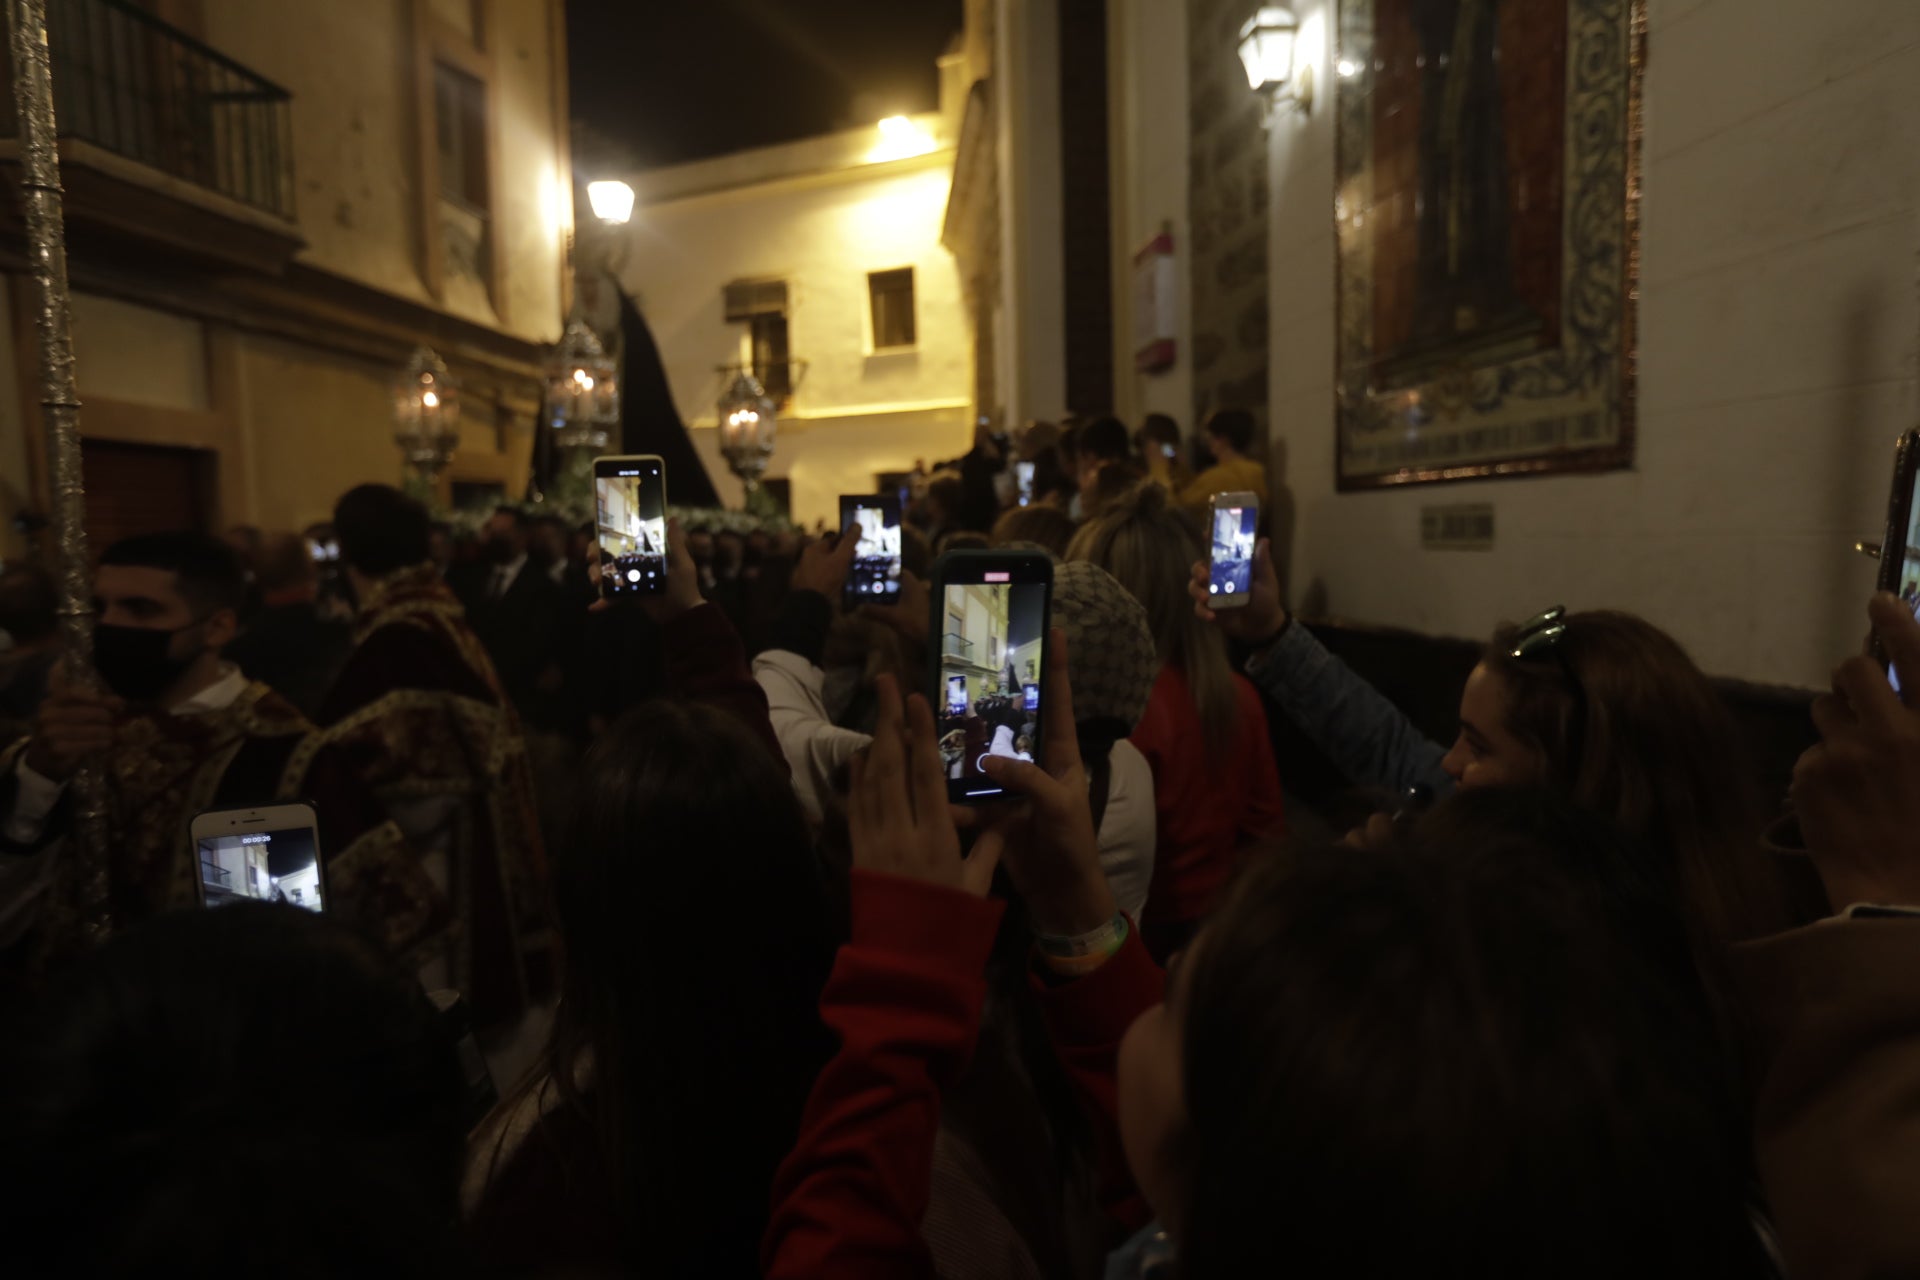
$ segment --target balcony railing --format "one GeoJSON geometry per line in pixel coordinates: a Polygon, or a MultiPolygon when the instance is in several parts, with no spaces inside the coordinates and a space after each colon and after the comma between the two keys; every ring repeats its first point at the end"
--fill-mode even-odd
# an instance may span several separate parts
{"type": "Polygon", "coordinates": [[[959,635],[952,633],[944,633],[942,655],[972,661],[972,642],[959,635]]]}
{"type": "MultiPolygon", "coordinates": [[[[289,221],[295,217],[289,92],[124,0],[60,0],[48,6],[48,36],[58,133],[62,139],[76,139],[289,221]]],[[[17,133],[9,96],[5,114],[7,133],[17,133]]]]}

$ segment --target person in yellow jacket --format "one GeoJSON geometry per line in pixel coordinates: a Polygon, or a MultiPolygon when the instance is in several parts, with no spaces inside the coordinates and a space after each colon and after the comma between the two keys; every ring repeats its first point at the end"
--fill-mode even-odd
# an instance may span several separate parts
{"type": "Polygon", "coordinates": [[[1266,466],[1248,456],[1253,447],[1255,422],[1252,414],[1246,410],[1228,409],[1215,412],[1203,427],[1216,462],[1178,491],[1178,500],[1184,507],[1205,508],[1213,494],[1224,492],[1253,492],[1263,505],[1269,500],[1266,466]]]}

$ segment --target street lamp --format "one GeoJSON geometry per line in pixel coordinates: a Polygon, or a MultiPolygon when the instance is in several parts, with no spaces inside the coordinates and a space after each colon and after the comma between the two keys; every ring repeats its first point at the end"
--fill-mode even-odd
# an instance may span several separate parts
{"type": "Polygon", "coordinates": [[[424,346],[416,349],[406,367],[397,375],[394,385],[394,439],[410,469],[410,486],[431,494],[438,476],[454,456],[459,443],[460,402],[458,384],[436,353],[424,346]]]}
{"type": "Polygon", "coordinates": [[[760,483],[775,447],[777,406],[749,369],[727,370],[735,375],[717,405],[721,450],[730,468],[742,482],[746,492],[746,506],[749,511],[756,511],[765,501],[760,483]]]}
{"type": "Polygon", "coordinates": [[[1310,114],[1313,95],[1312,64],[1306,64],[1295,71],[1295,51],[1300,25],[1291,10],[1280,6],[1263,6],[1242,25],[1237,49],[1250,86],[1255,91],[1272,96],[1276,105],[1288,103],[1303,114],[1310,114]],[[1283,93],[1291,80],[1295,85],[1292,93],[1283,93]]]}
{"type": "Polygon", "coordinates": [[[588,183],[587,192],[590,206],[596,218],[607,224],[624,224],[630,220],[635,201],[635,195],[630,185],[625,182],[616,180],[601,180],[588,183]]]}
{"type": "Polygon", "coordinates": [[[554,347],[545,364],[545,403],[547,420],[555,433],[555,444],[564,449],[583,447],[599,450],[608,444],[608,428],[619,422],[620,402],[617,367],[591,329],[578,319],[569,323],[560,342],[554,347]]]}

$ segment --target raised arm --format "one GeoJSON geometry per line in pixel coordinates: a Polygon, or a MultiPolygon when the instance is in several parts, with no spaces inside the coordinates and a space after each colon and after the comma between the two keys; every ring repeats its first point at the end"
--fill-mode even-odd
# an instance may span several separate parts
{"type": "Polygon", "coordinates": [[[1225,634],[1259,649],[1246,666],[1247,675],[1355,784],[1380,786],[1396,792],[1419,784],[1439,795],[1452,790],[1453,781],[1440,766],[1447,749],[1425,737],[1393,703],[1329,652],[1308,631],[1289,617],[1282,605],[1268,541],[1261,538],[1256,548],[1251,590],[1246,606],[1217,612],[1209,608],[1209,573],[1204,561],[1195,564],[1189,588],[1198,616],[1217,623],[1225,634]]]}

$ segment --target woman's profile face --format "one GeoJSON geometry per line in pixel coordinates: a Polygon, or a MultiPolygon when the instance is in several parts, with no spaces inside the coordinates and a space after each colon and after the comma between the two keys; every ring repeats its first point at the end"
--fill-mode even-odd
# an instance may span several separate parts
{"type": "Polygon", "coordinates": [[[1460,787],[1537,785],[1545,781],[1544,765],[1537,753],[1512,734],[1508,727],[1511,696],[1503,678],[1482,663],[1471,672],[1461,698],[1459,734],[1441,765],[1460,787]]]}

